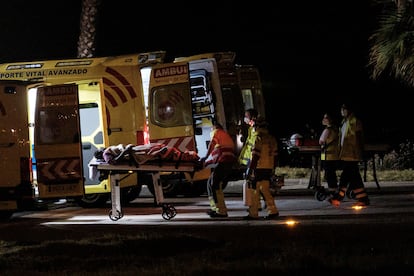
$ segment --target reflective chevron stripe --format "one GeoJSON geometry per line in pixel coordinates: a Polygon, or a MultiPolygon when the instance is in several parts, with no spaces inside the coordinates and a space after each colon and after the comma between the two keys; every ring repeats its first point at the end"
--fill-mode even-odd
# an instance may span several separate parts
{"type": "Polygon", "coordinates": [[[70,158],[66,159],[49,159],[37,160],[38,182],[50,182],[52,181],[57,183],[62,182],[66,182],[69,180],[77,180],[82,177],[80,171],[81,171],[80,160],[79,158],[70,158]]]}
{"type": "Polygon", "coordinates": [[[151,140],[152,143],[161,143],[170,147],[174,147],[182,152],[189,151],[194,151],[195,149],[195,144],[193,138],[194,137],[190,137],[186,136],[188,137],[180,137],[161,139],[155,140],[151,140]]]}

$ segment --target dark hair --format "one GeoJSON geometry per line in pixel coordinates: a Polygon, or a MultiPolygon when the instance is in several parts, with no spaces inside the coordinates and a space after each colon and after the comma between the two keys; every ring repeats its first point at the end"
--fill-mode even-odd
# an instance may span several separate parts
{"type": "Polygon", "coordinates": [[[343,103],[341,106],[342,109],[347,109],[348,111],[352,111],[353,110],[351,105],[348,103],[343,103]]]}

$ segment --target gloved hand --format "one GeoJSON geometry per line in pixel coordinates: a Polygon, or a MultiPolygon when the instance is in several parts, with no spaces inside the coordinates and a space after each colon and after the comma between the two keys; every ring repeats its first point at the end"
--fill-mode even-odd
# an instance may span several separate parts
{"type": "Polygon", "coordinates": [[[200,158],[199,162],[202,164],[204,164],[207,158],[208,157],[203,157],[201,158],[200,158]]]}

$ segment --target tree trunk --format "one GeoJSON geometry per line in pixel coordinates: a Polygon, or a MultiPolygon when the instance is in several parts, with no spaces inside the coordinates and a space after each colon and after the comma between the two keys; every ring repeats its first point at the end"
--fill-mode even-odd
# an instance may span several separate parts
{"type": "Polygon", "coordinates": [[[80,20],[80,33],[78,43],[78,52],[77,56],[80,58],[87,57],[93,57],[95,54],[95,43],[96,43],[95,39],[97,30],[96,31],[97,26],[98,14],[99,7],[101,3],[101,0],[82,0],[82,8],[80,20]]]}

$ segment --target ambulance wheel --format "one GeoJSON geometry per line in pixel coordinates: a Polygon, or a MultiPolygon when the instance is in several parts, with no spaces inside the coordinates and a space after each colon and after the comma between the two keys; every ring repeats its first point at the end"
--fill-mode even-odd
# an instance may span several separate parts
{"type": "Polygon", "coordinates": [[[203,195],[207,193],[207,188],[206,190],[207,185],[207,181],[205,180],[201,180],[199,181],[195,181],[191,183],[186,183],[187,186],[188,184],[188,189],[189,189],[187,194],[184,194],[190,197],[197,197],[203,195]]]}
{"type": "Polygon", "coordinates": [[[319,191],[316,191],[314,195],[316,200],[320,201],[324,201],[326,199],[327,195],[324,191],[323,191],[317,190],[319,191]]]}
{"type": "Polygon", "coordinates": [[[121,204],[126,205],[124,204],[128,204],[134,200],[139,197],[140,194],[142,189],[142,185],[138,185],[138,184],[133,186],[121,188],[121,204]]]}
{"type": "Polygon", "coordinates": [[[84,208],[92,208],[101,207],[105,206],[107,202],[109,199],[110,193],[108,194],[109,193],[101,194],[98,193],[94,194],[85,194],[83,197],[76,200],[79,206],[83,207],[84,208]]]}
{"type": "Polygon", "coordinates": [[[112,221],[116,221],[122,218],[123,217],[123,213],[121,211],[117,210],[115,216],[112,211],[111,209],[109,212],[109,217],[112,221]]]}
{"type": "MultiPolygon", "coordinates": [[[[180,185],[177,180],[170,180],[170,181],[162,179],[161,181],[162,189],[164,197],[175,197],[178,195],[177,190],[182,184],[180,185]]],[[[147,184],[147,187],[150,192],[154,197],[155,195],[155,190],[153,185],[152,182],[147,184]]]]}
{"type": "Polygon", "coordinates": [[[170,204],[163,204],[162,207],[162,216],[165,220],[169,220],[174,217],[176,216],[177,212],[175,208],[175,207],[170,204]]]}

